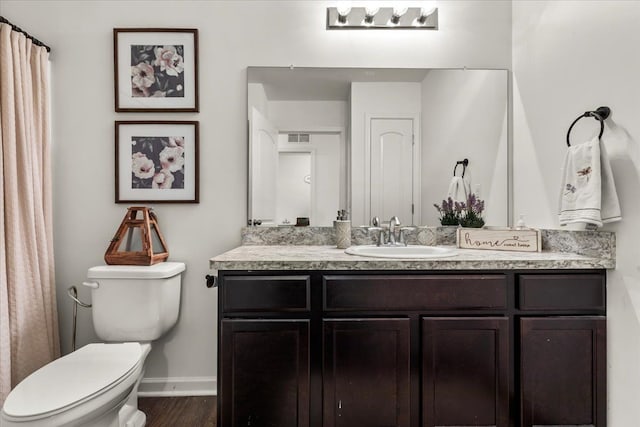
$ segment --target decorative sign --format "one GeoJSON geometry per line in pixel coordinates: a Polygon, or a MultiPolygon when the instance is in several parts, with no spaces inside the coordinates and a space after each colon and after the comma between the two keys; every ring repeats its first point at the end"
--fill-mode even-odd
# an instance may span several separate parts
{"type": "Polygon", "coordinates": [[[457,229],[457,247],[468,249],[497,250],[508,251],[541,252],[541,235],[539,230],[529,228],[520,230],[516,229],[494,227],[476,228],[467,228],[461,227],[457,229]]]}

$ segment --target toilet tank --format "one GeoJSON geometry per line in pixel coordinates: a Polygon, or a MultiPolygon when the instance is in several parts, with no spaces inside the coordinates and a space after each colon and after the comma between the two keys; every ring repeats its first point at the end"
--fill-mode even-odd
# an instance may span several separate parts
{"type": "Polygon", "coordinates": [[[179,313],[181,288],[181,275],[185,268],[185,264],[180,262],[165,262],[149,266],[106,265],[89,268],[87,276],[89,280],[82,284],[91,288],[93,321],[95,330],[99,338],[105,341],[153,341],[165,334],[177,321],[179,313]]]}

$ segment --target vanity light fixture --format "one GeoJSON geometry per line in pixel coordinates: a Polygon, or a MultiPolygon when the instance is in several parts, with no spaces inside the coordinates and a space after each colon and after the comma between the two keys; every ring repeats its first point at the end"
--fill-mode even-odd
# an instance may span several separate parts
{"type": "Polygon", "coordinates": [[[432,7],[327,7],[327,30],[342,29],[423,29],[438,30],[438,8],[433,6],[433,2],[427,2],[432,7]]]}

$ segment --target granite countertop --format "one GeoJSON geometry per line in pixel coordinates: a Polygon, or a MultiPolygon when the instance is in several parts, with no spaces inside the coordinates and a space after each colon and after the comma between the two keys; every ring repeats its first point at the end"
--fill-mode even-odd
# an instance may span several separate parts
{"type": "MultiPolygon", "coordinates": [[[[615,268],[615,257],[608,257],[576,254],[571,252],[543,250],[542,252],[517,252],[465,249],[457,249],[458,255],[453,257],[423,260],[411,260],[365,257],[350,255],[332,245],[244,245],[210,259],[210,268],[214,270],[423,270],[499,270],[522,269],[608,269],[615,268]]],[[[453,248],[456,246],[441,246],[453,248]]]]}

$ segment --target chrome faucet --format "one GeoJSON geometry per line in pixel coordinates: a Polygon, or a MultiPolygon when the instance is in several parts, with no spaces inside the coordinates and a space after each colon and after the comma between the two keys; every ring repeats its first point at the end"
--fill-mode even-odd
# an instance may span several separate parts
{"type": "Polygon", "coordinates": [[[407,246],[407,238],[406,233],[410,231],[415,230],[415,226],[409,226],[401,227],[401,222],[397,216],[392,216],[388,223],[381,224],[378,217],[373,217],[371,220],[371,226],[366,227],[367,232],[378,232],[376,246],[407,246]]]}
{"type": "Polygon", "coordinates": [[[400,226],[402,224],[397,216],[392,216],[390,220],[389,221],[389,231],[388,244],[391,245],[395,245],[396,241],[395,228],[400,226]]]}

